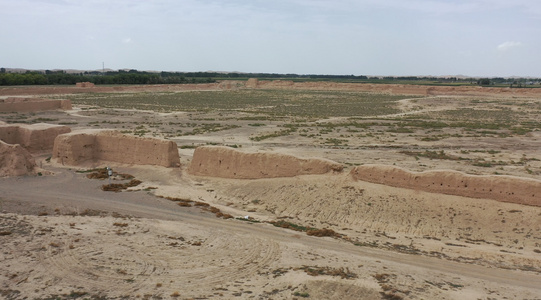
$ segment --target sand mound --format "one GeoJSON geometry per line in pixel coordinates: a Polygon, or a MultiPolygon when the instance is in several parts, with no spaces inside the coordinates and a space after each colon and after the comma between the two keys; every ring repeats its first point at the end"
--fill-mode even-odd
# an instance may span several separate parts
{"type": "Polygon", "coordinates": [[[70,100],[55,100],[51,99],[29,98],[24,98],[13,97],[5,99],[0,99],[0,112],[26,112],[35,111],[54,110],[58,109],[69,110],[72,108],[70,100]]]}
{"type": "Polygon", "coordinates": [[[0,125],[0,140],[1,140],[9,144],[18,144],[20,145],[29,151],[34,152],[34,151],[53,150],[54,140],[59,134],[69,133],[72,130],[67,126],[42,123],[29,125],[25,124],[0,125]]]}
{"type": "MultiPolygon", "coordinates": [[[[372,239],[369,234],[390,235],[399,238],[391,243],[408,243],[408,237],[450,239],[478,240],[513,247],[534,247],[540,238],[539,231],[541,224],[539,218],[540,208],[483,199],[475,199],[451,195],[437,194],[421,191],[394,187],[362,181],[356,181],[348,174],[299,176],[294,178],[275,178],[241,181],[237,180],[209,178],[208,186],[212,186],[218,198],[218,203],[251,212],[253,216],[270,214],[294,223],[321,228],[329,226],[336,231],[357,237],[369,243],[372,239]],[[528,228],[518,232],[516,228],[528,228]],[[515,243],[516,239],[520,241],[520,246],[515,243]]],[[[426,241],[422,242],[430,252],[436,244],[426,241]]]]}
{"type": "Polygon", "coordinates": [[[527,205],[541,206],[541,181],[534,180],[509,176],[482,176],[468,175],[460,172],[447,170],[443,171],[411,172],[397,167],[381,165],[364,165],[356,167],[351,170],[350,174],[355,180],[359,180],[391,186],[451,195],[455,195],[473,198],[482,198],[527,205]]]}
{"type": "Polygon", "coordinates": [[[196,148],[188,172],[194,175],[241,179],[275,178],[278,177],[291,177],[299,175],[318,174],[322,174],[334,171],[342,171],[343,167],[337,163],[329,160],[313,158],[308,159],[300,158],[294,156],[274,153],[246,153],[238,151],[228,147],[212,146],[205,146],[196,148]]]}
{"type": "Polygon", "coordinates": [[[33,173],[36,166],[35,161],[32,156],[29,152],[19,145],[11,145],[4,142],[0,140],[0,177],[13,176],[19,176],[28,174],[33,173]]]}
{"type": "Polygon", "coordinates": [[[174,142],[155,138],[147,138],[125,135],[113,130],[85,130],[59,135],[54,142],[53,157],[59,162],[63,164],[74,165],[79,165],[86,162],[101,161],[106,161],[130,164],[145,165],[155,165],[167,167],[176,167],[180,166],[180,160],[176,144],[174,142]]]}

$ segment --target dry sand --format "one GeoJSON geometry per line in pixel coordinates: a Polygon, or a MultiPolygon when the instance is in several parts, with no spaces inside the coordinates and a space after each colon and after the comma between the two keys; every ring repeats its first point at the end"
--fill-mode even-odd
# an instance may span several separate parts
{"type": "MultiPolygon", "coordinates": [[[[485,199],[476,199],[418,191],[353,180],[347,173],[247,180],[194,176],[185,172],[193,154],[193,149],[180,149],[182,168],[170,168],[103,163],[94,163],[75,168],[48,161],[46,153],[36,158],[37,165],[52,175],[0,178],[0,298],[11,299],[97,298],[184,299],[405,299],[541,299],[541,208],[485,199]],[[108,181],[90,179],[74,170],[107,165],[118,172],[131,174],[144,183],[127,191],[117,193],[100,191],[100,186],[108,181]],[[272,226],[266,222],[279,220],[309,227],[333,229],[340,237],[314,237],[302,232],[272,226]],[[205,202],[239,219],[222,219],[196,206],[184,207],[156,195],[205,202]]],[[[351,160],[390,162],[416,171],[437,167],[476,173],[478,169],[454,162],[424,161],[425,166],[419,166],[415,161],[382,150],[352,151],[345,149],[319,149],[305,144],[295,147],[302,141],[283,137],[254,146],[246,137],[250,135],[236,132],[200,135],[178,138],[184,144],[214,141],[242,144],[244,150],[269,151],[307,157],[320,157],[341,162],[351,160]]],[[[134,116],[122,116],[119,111],[101,110],[82,112],[76,108],[68,113],[52,112],[43,115],[67,121],[92,122],[103,117],[99,112],[118,113],[118,118],[148,118],[189,117],[181,112],[167,116],[141,111],[134,116]]],[[[521,146],[534,153],[537,140],[521,146]]],[[[535,178],[535,174],[525,175],[509,167],[509,174],[535,178]]],[[[72,127],[93,128],[81,123],[72,127]]],[[[501,153],[511,157],[513,153],[501,153]]]]}

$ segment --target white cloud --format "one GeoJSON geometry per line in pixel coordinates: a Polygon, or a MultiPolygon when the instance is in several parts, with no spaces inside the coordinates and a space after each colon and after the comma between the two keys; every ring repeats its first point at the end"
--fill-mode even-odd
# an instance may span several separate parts
{"type": "Polygon", "coordinates": [[[122,39],[122,43],[128,44],[132,42],[132,39],[129,37],[122,39]]]}
{"type": "Polygon", "coordinates": [[[521,47],[524,45],[520,42],[512,41],[507,41],[497,46],[497,49],[502,52],[504,52],[511,51],[509,50],[516,48],[521,47]]]}

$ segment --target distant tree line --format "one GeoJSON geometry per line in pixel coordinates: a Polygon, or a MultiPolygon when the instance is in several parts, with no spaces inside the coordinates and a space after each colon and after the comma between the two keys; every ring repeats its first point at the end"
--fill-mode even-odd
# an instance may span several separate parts
{"type": "Polygon", "coordinates": [[[79,82],[91,82],[95,84],[174,84],[197,83],[211,83],[216,81],[210,76],[192,76],[196,73],[181,73],[163,72],[159,73],[143,72],[134,70],[126,71],[109,71],[104,73],[98,72],[88,72],[71,74],[63,71],[48,71],[43,72],[29,71],[22,73],[7,73],[3,67],[0,71],[0,86],[13,85],[73,85],[79,82]]]}
{"type": "Polygon", "coordinates": [[[134,70],[124,70],[100,72],[96,71],[88,71],[80,73],[67,73],[63,71],[53,71],[47,70],[43,72],[35,71],[27,71],[23,73],[7,73],[5,68],[0,68],[0,85],[72,85],[78,82],[91,82],[95,84],[173,84],[196,83],[209,83],[216,82],[216,79],[227,80],[244,80],[248,78],[256,78],[264,80],[279,79],[284,79],[300,81],[307,81],[311,80],[318,81],[360,82],[375,83],[400,83],[444,85],[466,85],[523,87],[540,86],[541,79],[523,78],[504,78],[500,77],[492,78],[435,77],[429,76],[391,76],[379,77],[360,75],[327,75],[307,74],[303,75],[295,74],[263,73],[249,73],[199,72],[150,72],[134,70]]]}

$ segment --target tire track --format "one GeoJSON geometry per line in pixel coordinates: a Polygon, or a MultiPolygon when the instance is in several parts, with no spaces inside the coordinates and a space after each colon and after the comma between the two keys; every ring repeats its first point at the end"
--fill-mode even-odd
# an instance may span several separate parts
{"type": "MultiPolygon", "coordinates": [[[[222,285],[251,276],[277,259],[280,254],[278,243],[243,234],[234,234],[220,230],[209,232],[202,229],[187,228],[164,230],[160,221],[147,227],[138,226],[138,221],[126,221],[126,229],[112,230],[108,227],[114,220],[109,218],[97,219],[88,218],[84,226],[95,228],[95,232],[86,232],[84,228],[80,236],[52,234],[54,238],[42,242],[44,250],[39,255],[39,263],[51,274],[58,278],[66,285],[122,294],[132,294],[143,288],[148,288],[157,282],[189,284],[192,290],[206,289],[210,286],[222,285]],[[117,241],[113,248],[107,246],[115,237],[117,241]]],[[[55,230],[61,233],[68,225],[64,224],[55,230]]]]}

